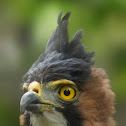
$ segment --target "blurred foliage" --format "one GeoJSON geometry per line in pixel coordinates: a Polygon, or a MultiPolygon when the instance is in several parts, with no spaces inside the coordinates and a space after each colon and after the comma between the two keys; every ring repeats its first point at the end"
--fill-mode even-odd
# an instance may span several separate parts
{"type": "Polygon", "coordinates": [[[84,29],[84,35],[81,41],[88,47],[87,51],[95,50],[95,66],[104,68],[108,74],[111,81],[112,89],[116,94],[117,112],[115,117],[117,121],[120,126],[125,126],[125,117],[124,113],[126,112],[125,104],[126,105],[126,67],[125,68],[126,60],[126,15],[126,0],[77,0],[79,1],[71,0],[63,0],[65,1],[57,0],[48,0],[44,1],[36,0],[21,0],[17,1],[13,0],[6,0],[4,1],[0,1],[0,60],[0,75],[1,93],[0,97],[1,101],[0,108],[0,126],[15,126],[19,125],[19,106],[20,98],[22,94],[20,87],[22,77],[37,58],[44,50],[49,37],[55,28],[57,24],[56,23],[58,13],[62,10],[64,10],[64,14],[68,11],[72,12],[69,22],[69,30],[70,40],[71,40],[76,31],[80,29],[84,29]]]}

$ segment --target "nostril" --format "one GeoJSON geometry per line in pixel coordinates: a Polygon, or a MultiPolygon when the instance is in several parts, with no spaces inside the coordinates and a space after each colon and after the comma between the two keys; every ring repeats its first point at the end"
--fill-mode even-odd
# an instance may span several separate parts
{"type": "Polygon", "coordinates": [[[35,88],[32,90],[37,93],[39,93],[39,90],[35,88]]]}

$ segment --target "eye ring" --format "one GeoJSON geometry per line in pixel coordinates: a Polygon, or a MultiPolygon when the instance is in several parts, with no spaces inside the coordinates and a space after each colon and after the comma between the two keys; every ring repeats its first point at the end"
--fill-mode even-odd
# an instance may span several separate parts
{"type": "Polygon", "coordinates": [[[59,91],[59,94],[60,98],[67,101],[72,100],[76,97],[77,93],[77,92],[76,88],[75,88],[71,86],[62,86],[59,91]]]}

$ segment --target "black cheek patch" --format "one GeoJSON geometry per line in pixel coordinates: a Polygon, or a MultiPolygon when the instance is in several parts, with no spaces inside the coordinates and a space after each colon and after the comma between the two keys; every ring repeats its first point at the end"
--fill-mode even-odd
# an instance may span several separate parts
{"type": "Polygon", "coordinates": [[[66,104],[68,105],[65,105],[64,109],[62,109],[56,108],[56,110],[62,113],[64,117],[67,121],[67,126],[82,126],[83,121],[84,121],[82,117],[81,118],[81,113],[75,105],[71,104],[66,104]]]}

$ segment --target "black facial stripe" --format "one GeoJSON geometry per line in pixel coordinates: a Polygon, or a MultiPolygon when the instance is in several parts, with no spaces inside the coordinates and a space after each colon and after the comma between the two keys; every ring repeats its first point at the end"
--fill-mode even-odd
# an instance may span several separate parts
{"type": "Polygon", "coordinates": [[[80,113],[82,112],[79,112],[79,111],[76,106],[75,106],[72,104],[67,104],[64,109],[61,109],[57,108],[57,111],[61,112],[66,120],[67,120],[67,126],[82,126],[82,122],[84,121],[83,118],[82,119],[80,113]]]}

